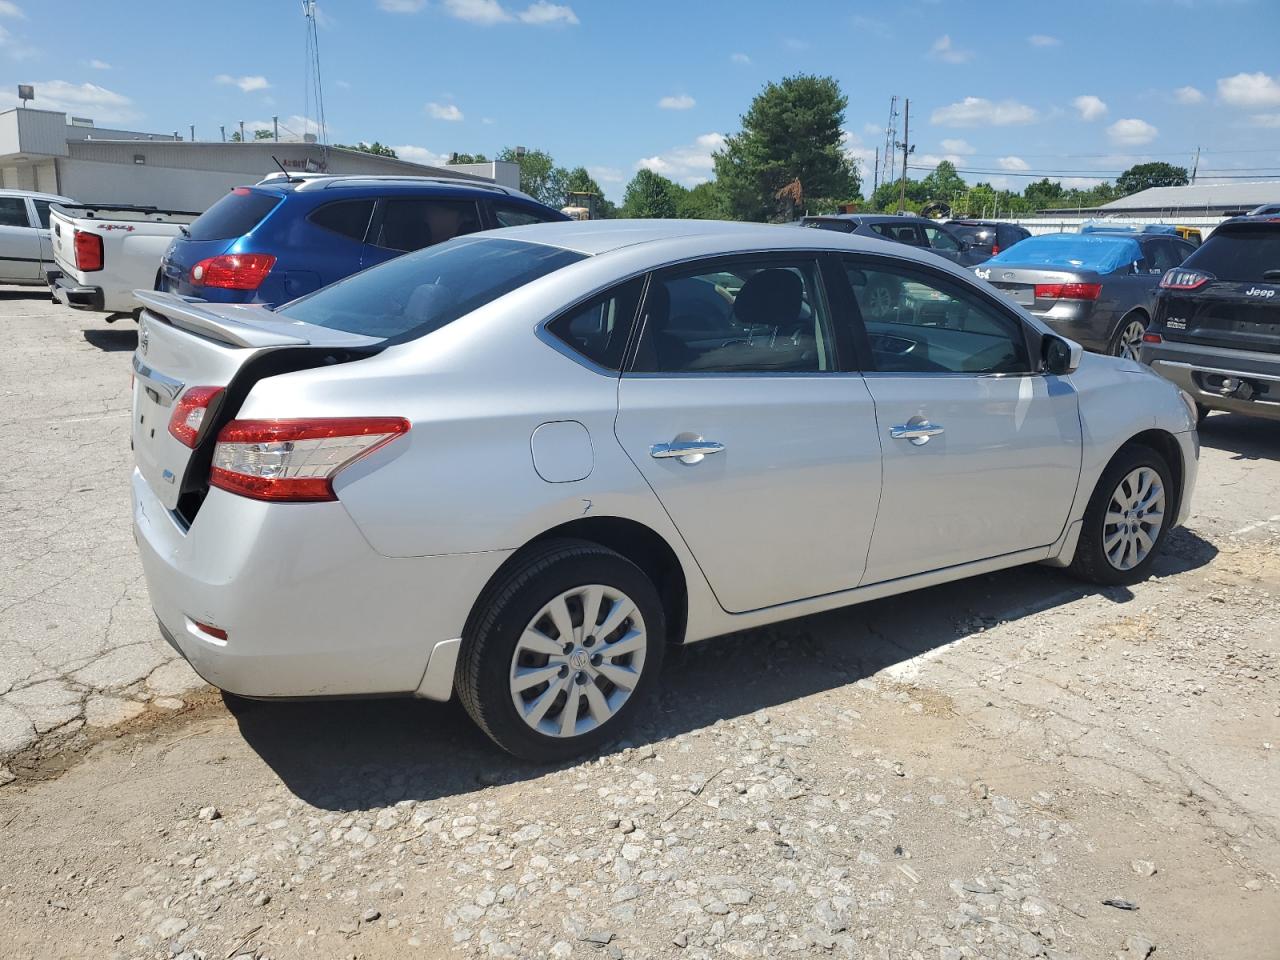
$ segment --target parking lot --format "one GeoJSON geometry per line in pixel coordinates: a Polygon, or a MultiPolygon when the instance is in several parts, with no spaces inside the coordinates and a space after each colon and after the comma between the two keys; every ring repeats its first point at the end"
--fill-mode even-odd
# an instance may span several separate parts
{"type": "Polygon", "coordinates": [[[1276,958],[1280,919],[1280,424],[1216,414],[1206,421],[1195,511],[1144,584],[1096,592],[1041,566],[995,574],[697,645],[668,658],[661,690],[629,737],[594,759],[548,770],[516,762],[485,740],[454,702],[267,703],[223,700],[178,660],[156,631],[130,532],[128,410],[133,324],[106,325],[49,302],[41,291],[0,290],[0,456],[0,864],[0,913],[7,956],[190,957],[755,957],[801,955],[959,960],[967,957],[1276,958]]]}

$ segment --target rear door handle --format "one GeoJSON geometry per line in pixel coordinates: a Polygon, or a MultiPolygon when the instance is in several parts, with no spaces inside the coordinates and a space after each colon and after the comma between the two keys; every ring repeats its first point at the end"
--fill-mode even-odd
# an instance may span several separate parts
{"type": "Polygon", "coordinates": [[[726,448],[722,443],[700,439],[689,441],[677,441],[653,444],[650,449],[651,458],[659,459],[678,458],[685,464],[694,464],[700,462],[705,456],[721,452],[726,448]]]}
{"type": "Polygon", "coordinates": [[[927,443],[930,438],[945,433],[944,428],[933,424],[927,420],[919,419],[906,424],[892,427],[890,431],[891,439],[908,439],[914,445],[918,446],[927,443]]]}

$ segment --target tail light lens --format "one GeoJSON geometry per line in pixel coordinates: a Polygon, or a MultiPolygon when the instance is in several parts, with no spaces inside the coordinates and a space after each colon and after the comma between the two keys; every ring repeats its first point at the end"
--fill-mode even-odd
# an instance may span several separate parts
{"type": "Polygon", "coordinates": [[[993,243],[991,252],[993,256],[998,255],[1001,251],[1001,246],[997,243],[993,243]]]}
{"type": "Polygon", "coordinates": [[[189,278],[194,286],[212,287],[241,290],[256,290],[266,278],[277,259],[270,254],[226,254],[202,260],[193,266],[189,278]]]}
{"type": "Polygon", "coordinates": [[[77,269],[84,272],[102,271],[104,263],[104,250],[102,237],[96,234],[76,229],[73,235],[73,242],[75,258],[77,269]]]}
{"type": "Polygon", "coordinates": [[[1204,285],[1214,279],[1212,275],[1205,272],[1191,269],[1175,268],[1168,271],[1162,278],[1159,285],[1162,289],[1185,290],[1194,290],[1204,285]]]}
{"type": "Polygon", "coordinates": [[[189,448],[195,448],[198,442],[210,408],[224,392],[223,387],[197,386],[186,390],[175,404],[168,427],[169,433],[189,448]]]}
{"type": "Polygon", "coordinates": [[[1146,332],[1142,337],[1143,343],[1160,344],[1163,342],[1162,334],[1151,332],[1146,332]]]}
{"type": "Polygon", "coordinates": [[[1063,283],[1059,284],[1036,284],[1034,290],[1035,299],[1084,300],[1096,300],[1099,296],[1102,288],[1102,284],[1086,283],[1063,283]]]}
{"type": "Polygon", "coordinates": [[[229,423],[220,431],[213,456],[210,485],[253,499],[276,502],[309,502],[337,500],[331,482],[342,470],[411,429],[408,421],[401,418],[374,417],[284,420],[240,420],[229,423]]]}

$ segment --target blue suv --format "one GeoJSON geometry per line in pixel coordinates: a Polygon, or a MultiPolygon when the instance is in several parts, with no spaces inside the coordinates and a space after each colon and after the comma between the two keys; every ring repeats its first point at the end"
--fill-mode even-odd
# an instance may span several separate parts
{"type": "Polygon", "coordinates": [[[568,219],[565,215],[520,192],[484,182],[413,177],[320,176],[269,179],[252,186],[237,187],[216,202],[174,240],[163,257],[155,288],[213,302],[278,304],[290,301],[373,265],[456,236],[492,228],[568,219]]]}

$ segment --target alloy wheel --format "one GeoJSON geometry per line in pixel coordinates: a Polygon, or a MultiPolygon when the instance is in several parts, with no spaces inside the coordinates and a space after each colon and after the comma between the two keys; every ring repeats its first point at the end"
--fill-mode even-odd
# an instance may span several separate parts
{"type": "Polygon", "coordinates": [[[564,738],[582,735],[606,723],[627,701],[641,679],[647,646],[646,627],[635,603],[622,591],[606,585],[592,584],[571,588],[548,602],[528,623],[516,644],[510,668],[510,693],[518,714],[529,727],[544,735],[564,738]]]}
{"type": "Polygon", "coordinates": [[[1109,563],[1117,570],[1127,571],[1142,563],[1153,550],[1164,523],[1166,498],[1162,481],[1158,472],[1151,467],[1140,466],[1126,474],[1114,491],[1103,521],[1103,551],[1109,563]]]}
{"type": "Polygon", "coordinates": [[[1140,356],[1142,340],[1146,329],[1144,324],[1139,320],[1131,320],[1123,329],[1118,338],[1116,355],[1128,359],[1137,361],[1140,356]]]}

